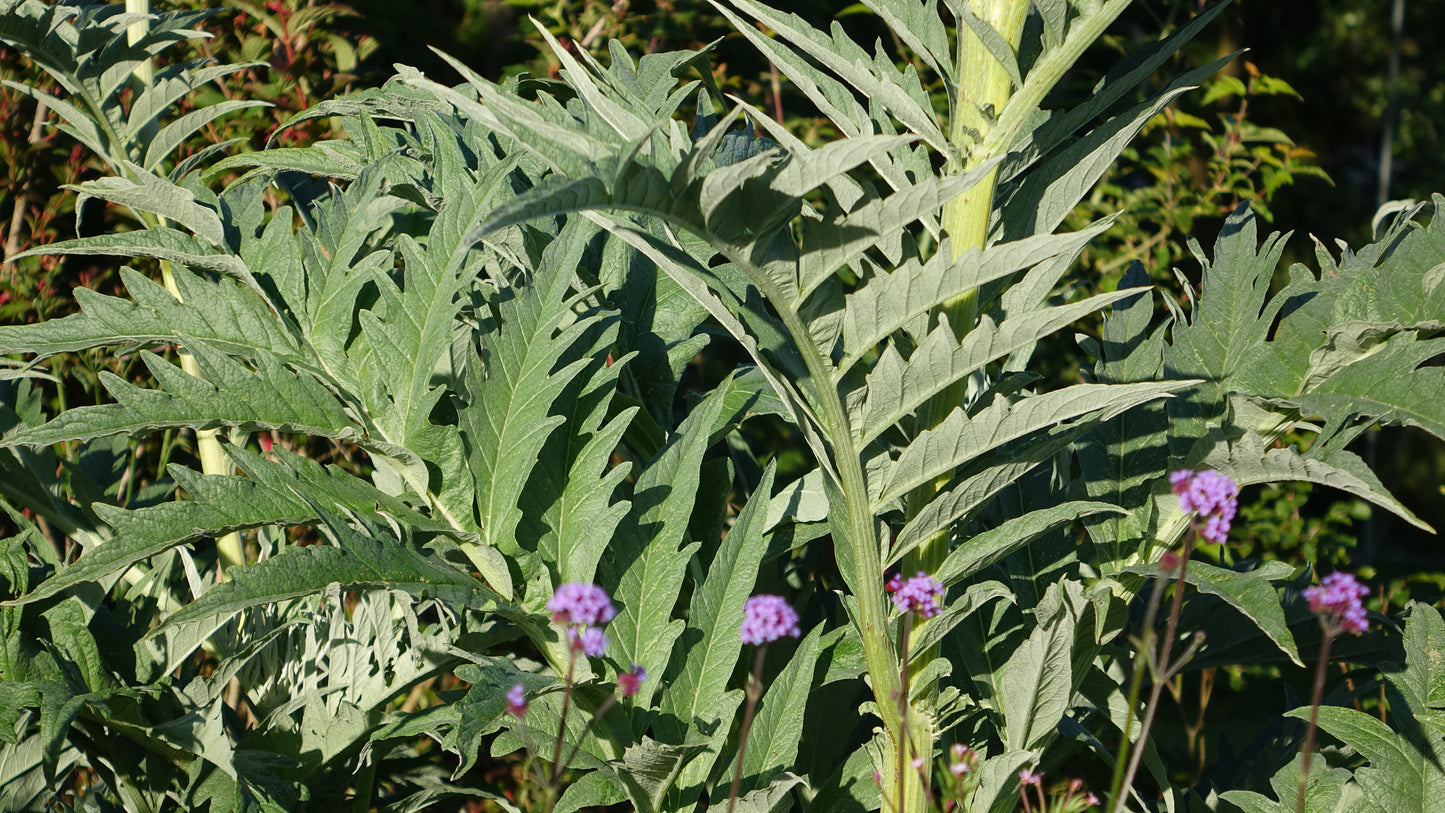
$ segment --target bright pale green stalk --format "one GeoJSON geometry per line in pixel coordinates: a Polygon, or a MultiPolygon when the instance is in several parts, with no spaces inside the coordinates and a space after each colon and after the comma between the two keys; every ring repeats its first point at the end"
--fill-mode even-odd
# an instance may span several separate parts
{"type": "MultiPolygon", "coordinates": [[[[232,473],[232,467],[220,443],[217,429],[196,430],[198,456],[204,473],[210,475],[228,475],[232,473]]],[[[239,532],[232,532],[217,538],[218,559],[217,580],[224,580],[225,569],[246,563],[244,548],[239,532]]],[[[183,301],[169,262],[162,260],[161,267],[163,286],[179,301],[183,301]]],[[[143,39],[149,29],[149,20],[140,20],[129,25],[127,29],[128,40],[132,45],[143,39]]],[[[135,78],[148,87],[153,79],[153,65],[148,59],[141,62],[134,71],[135,78]]],[[[193,356],[184,353],[180,357],[182,370],[198,378],[204,377],[193,356]]],[[[126,0],[126,12],[149,15],[149,0],[126,0]]],[[[151,226],[165,225],[159,218],[151,226]]]]}
{"type": "MultiPolygon", "coordinates": [[[[971,171],[990,157],[983,144],[1015,89],[1007,72],[967,24],[959,22],[957,80],[949,137],[960,158],[951,164],[948,171],[959,174],[971,171]]],[[[942,225],[950,239],[953,257],[985,245],[998,176],[995,169],[962,195],[947,203],[943,211],[942,225]]],[[[905,710],[898,739],[897,763],[900,813],[907,808],[901,803],[910,797],[919,811],[926,803],[932,771],[931,742],[913,743],[913,752],[925,757],[922,771],[908,770],[903,751],[924,732],[909,731],[907,712],[911,705],[906,696],[898,705],[905,710]],[[904,796],[903,788],[909,780],[919,784],[915,791],[904,796]]],[[[1016,52],[1020,43],[1024,21],[1031,5],[1030,0],[970,0],[974,15],[995,28],[1016,52]]],[[[947,554],[947,533],[939,533],[924,542],[904,560],[904,572],[936,572],[947,554]]],[[[959,339],[970,331],[976,319],[977,289],[968,291],[946,303],[941,310],[959,339]]],[[[962,402],[963,382],[952,385],[923,406],[919,416],[922,427],[936,426],[962,402]]],[[[906,511],[911,518],[936,495],[937,487],[925,485],[908,497],[906,511]]],[[[933,659],[926,652],[917,662],[925,665],[933,659]]],[[[908,655],[906,644],[902,655],[907,675],[908,655]]],[[[887,704],[880,694],[880,707],[887,704]]]]}
{"type": "MultiPolygon", "coordinates": [[[[960,158],[950,166],[950,171],[959,174],[971,171],[989,159],[994,150],[984,147],[999,115],[1015,91],[1008,73],[968,25],[959,23],[958,80],[950,125],[950,139],[960,158]]],[[[963,194],[944,205],[942,225],[950,239],[954,259],[972,248],[984,248],[997,182],[996,169],[963,194]]],[[[975,15],[996,29],[1016,52],[1020,42],[1024,22],[1031,4],[1028,0],[975,0],[970,4],[975,15]]],[[[976,321],[977,289],[965,292],[946,303],[940,311],[960,339],[970,331],[976,321]]],[[[925,404],[920,413],[920,423],[927,427],[936,426],[962,402],[964,383],[955,383],[925,404]]],[[[947,552],[945,532],[926,540],[905,563],[905,571],[936,572],[947,552]]],[[[909,497],[908,514],[912,516],[932,499],[938,489],[925,485],[909,497]]]]}

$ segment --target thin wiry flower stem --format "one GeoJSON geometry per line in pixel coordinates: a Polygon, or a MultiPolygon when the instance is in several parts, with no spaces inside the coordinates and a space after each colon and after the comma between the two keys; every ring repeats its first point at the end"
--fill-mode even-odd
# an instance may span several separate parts
{"type": "Polygon", "coordinates": [[[1305,809],[1308,779],[1313,755],[1318,713],[1322,700],[1326,672],[1333,635],[1328,625],[1322,622],[1323,634],[1322,641],[1317,659],[1311,704],[1311,711],[1302,748],[1302,764],[1297,791],[1295,808],[1298,813],[1303,813],[1305,809]]]}
{"type": "Polygon", "coordinates": [[[569,654],[566,681],[564,687],[564,694],[557,736],[554,746],[553,763],[549,785],[555,788],[560,781],[562,768],[561,755],[563,744],[563,735],[566,729],[566,720],[569,712],[573,686],[575,664],[577,656],[577,646],[569,646],[569,654]]]}
{"type": "MultiPolygon", "coordinates": [[[[1138,642],[1138,653],[1131,682],[1127,708],[1132,710],[1137,707],[1142,688],[1147,658],[1146,653],[1152,651],[1155,636],[1154,625],[1165,584],[1165,579],[1156,577],[1144,613],[1141,636],[1138,642]]],[[[1126,716],[1121,742],[1119,757],[1115,760],[1115,769],[1110,791],[1111,813],[1120,813],[1123,809],[1122,793],[1126,793],[1123,784],[1125,767],[1131,747],[1131,733],[1134,720],[1132,713],[1126,716]]]]}
{"type": "Polygon", "coordinates": [[[761,691],[761,676],[766,647],[766,643],[758,646],[753,667],[746,692],[746,708],[740,732],[740,738],[735,770],[729,793],[727,812],[733,813],[740,789],[747,743],[754,714],[761,691]]]}
{"type": "MultiPolygon", "coordinates": [[[[1176,663],[1170,662],[1178,626],[1187,574],[1187,568],[1197,528],[1191,527],[1191,532],[1184,545],[1180,561],[1175,593],[1172,599],[1164,637],[1159,645],[1160,650],[1156,658],[1152,650],[1153,615],[1158,610],[1158,597],[1163,580],[1158,580],[1145,617],[1145,635],[1140,647],[1140,660],[1147,660],[1153,679],[1137,743],[1131,750],[1127,766],[1120,777],[1116,763],[1116,784],[1111,795],[1111,813],[1122,813],[1128,792],[1137,773],[1165,684],[1179,668],[1191,658],[1203,641],[1197,635],[1190,647],[1176,663]]],[[[1137,701],[1139,682],[1142,678],[1140,666],[1136,665],[1135,681],[1131,689],[1131,711],[1137,701]]],[[[1129,747],[1128,726],[1126,725],[1123,747],[1129,747]]]]}
{"type": "Polygon", "coordinates": [[[585,739],[590,734],[598,719],[608,712],[617,701],[617,695],[613,694],[606,699],[595,711],[590,717],[581,735],[573,745],[561,766],[570,765],[585,739]]]}

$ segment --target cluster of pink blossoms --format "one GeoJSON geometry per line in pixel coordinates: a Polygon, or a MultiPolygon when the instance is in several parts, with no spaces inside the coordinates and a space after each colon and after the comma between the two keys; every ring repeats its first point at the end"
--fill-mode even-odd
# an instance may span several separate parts
{"type": "Polygon", "coordinates": [[[1324,577],[1319,586],[1306,588],[1303,592],[1311,610],[1319,617],[1328,634],[1333,635],[1343,632],[1361,634],[1367,630],[1368,622],[1362,600],[1369,595],[1370,590],[1359,582],[1353,574],[1336,572],[1324,577]]]}
{"type": "Polygon", "coordinates": [[[1170,476],[1171,491],[1178,497],[1183,512],[1193,512],[1202,524],[1200,535],[1206,542],[1221,544],[1225,542],[1237,509],[1238,486],[1231,478],[1217,471],[1209,470],[1197,472],[1185,469],[1172,472],[1170,476]]]}
{"type": "Polygon", "coordinates": [[[749,597],[744,606],[744,618],[740,632],[743,643],[756,645],[769,643],[785,636],[796,638],[801,636],[798,615],[782,596],[767,594],[760,594],[749,597]]]}
{"type": "Polygon", "coordinates": [[[594,657],[601,657],[609,643],[601,627],[614,618],[617,612],[606,592],[597,585],[578,582],[561,584],[546,605],[553,614],[553,621],[567,626],[566,633],[572,647],[594,657]]]}
{"type": "Polygon", "coordinates": [[[929,574],[919,570],[914,577],[904,580],[900,574],[895,574],[886,584],[885,589],[892,594],[892,600],[901,613],[914,613],[925,619],[934,617],[940,613],[945,590],[941,582],[929,574]]]}
{"type": "MultiPolygon", "coordinates": [[[[566,626],[566,635],[573,652],[581,652],[594,657],[602,657],[609,643],[601,627],[616,617],[617,612],[605,590],[594,584],[573,582],[560,585],[546,605],[551,612],[553,621],[566,626]]],[[[633,664],[629,671],[618,673],[617,686],[619,694],[624,697],[636,695],[648,675],[642,667],[633,664]]],[[[507,711],[519,719],[525,716],[528,708],[525,685],[516,683],[506,693],[507,711]]]]}

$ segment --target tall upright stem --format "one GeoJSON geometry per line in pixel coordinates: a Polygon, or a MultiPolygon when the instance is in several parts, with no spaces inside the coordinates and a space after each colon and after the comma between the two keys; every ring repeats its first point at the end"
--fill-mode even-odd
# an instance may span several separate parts
{"type": "MultiPolygon", "coordinates": [[[[201,429],[196,431],[197,451],[204,473],[210,475],[228,475],[232,473],[232,466],[219,441],[219,429],[201,429]]],[[[230,532],[217,538],[218,561],[217,568],[217,580],[224,581],[226,569],[245,563],[244,545],[238,532],[230,532]]],[[[162,285],[179,301],[184,301],[175,281],[171,263],[161,260],[162,285]]],[[[142,40],[149,31],[149,20],[141,20],[128,25],[127,36],[129,43],[134,44],[142,40]]],[[[148,88],[153,80],[153,67],[150,58],[140,62],[134,70],[135,79],[148,88]]],[[[188,374],[198,378],[205,378],[194,357],[188,353],[180,355],[181,368],[188,374]]],[[[130,13],[150,14],[149,0],[126,0],[126,11],[130,13]]],[[[154,227],[166,225],[161,218],[147,217],[147,226],[154,227]]],[[[116,143],[115,148],[123,152],[125,145],[116,143]]],[[[117,161],[115,166],[124,166],[117,161]]]]}

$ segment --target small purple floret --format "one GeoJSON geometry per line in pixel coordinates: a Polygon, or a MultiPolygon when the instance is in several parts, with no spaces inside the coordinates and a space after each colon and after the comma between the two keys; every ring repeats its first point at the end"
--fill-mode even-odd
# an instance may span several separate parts
{"type": "Polygon", "coordinates": [[[1170,474],[1171,491],[1178,497],[1182,511],[1195,513],[1200,526],[1200,535],[1207,543],[1223,544],[1226,540],[1237,509],[1238,486],[1231,478],[1217,471],[1209,470],[1197,472],[1185,469],[1170,474]]]}
{"type": "Polygon", "coordinates": [[[1360,634],[1367,630],[1368,624],[1366,613],[1362,600],[1369,595],[1369,588],[1359,583],[1353,573],[1335,572],[1324,577],[1319,587],[1309,587],[1303,591],[1312,612],[1319,616],[1329,635],[1345,632],[1360,634]]]}
{"type": "Polygon", "coordinates": [[[521,684],[515,684],[506,694],[507,703],[508,701],[507,711],[519,719],[525,716],[527,709],[527,703],[524,686],[521,684]]]}
{"type": "Polygon", "coordinates": [[[903,581],[899,575],[895,575],[885,587],[892,595],[892,600],[902,613],[913,612],[926,619],[938,615],[941,610],[941,604],[945,591],[941,582],[923,571],[919,571],[914,577],[903,581]]]}
{"type": "Polygon", "coordinates": [[[609,643],[601,627],[591,626],[586,627],[570,626],[566,633],[569,641],[574,648],[592,657],[602,657],[609,643]]]}
{"type": "Polygon", "coordinates": [[[605,624],[614,618],[617,612],[606,592],[597,585],[578,582],[571,582],[560,585],[546,606],[553,612],[553,620],[561,624],[572,624],[585,626],[605,624]]]}
{"type": "Polygon", "coordinates": [[[801,636],[798,615],[782,596],[761,594],[750,597],[746,602],[744,608],[745,617],[741,627],[741,638],[744,644],[765,644],[786,636],[797,638],[801,636]]]}

